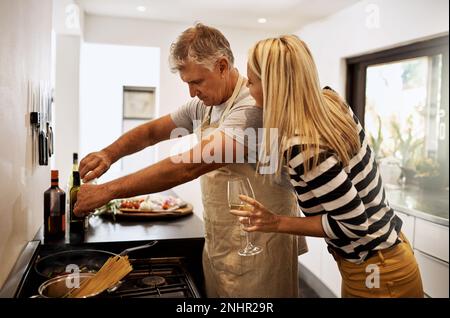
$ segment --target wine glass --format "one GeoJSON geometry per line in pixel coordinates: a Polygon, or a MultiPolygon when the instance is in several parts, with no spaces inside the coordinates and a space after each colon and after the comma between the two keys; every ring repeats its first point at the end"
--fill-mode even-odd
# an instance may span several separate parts
{"type": "MultiPolygon", "coordinates": [[[[251,211],[253,207],[240,199],[238,195],[245,195],[249,197],[254,198],[254,193],[248,178],[236,178],[228,181],[228,201],[230,209],[237,210],[244,210],[251,211]]],[[[253,244],[250,238],[250,233],[243,231],[246,241],[246,246],[238,251],[239,256],[250,256],[255,255],[261,252],[262,248],[253,244]]],[[[249,224],[250,226],[250,219],[248,219],[249,224]]]]}

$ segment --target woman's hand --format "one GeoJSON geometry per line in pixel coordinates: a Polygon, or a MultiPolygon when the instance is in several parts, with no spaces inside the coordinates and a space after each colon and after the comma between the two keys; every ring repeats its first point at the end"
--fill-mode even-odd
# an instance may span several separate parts
{"type": "Polygon", "coordinates": [[[244,202],[252,207],[252,211],[240,210],[230,210],[230,214],[231,213],[239,217],[239,221],[244,225],[244,230],[248,232],[260,231],[261,232],[278,232],[278,228],[280,221],[280,216],[276,215],[266,208],[259,202],[249,197],[244,195],[240,195],[240,199],[244,202]]]}

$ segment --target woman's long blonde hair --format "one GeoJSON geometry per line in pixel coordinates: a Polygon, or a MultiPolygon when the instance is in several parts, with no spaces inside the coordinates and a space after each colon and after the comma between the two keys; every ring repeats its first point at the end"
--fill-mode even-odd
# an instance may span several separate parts
{"type": "MultiPolygon", "coordinates": [[[[356,124],[349,112],[346,104],[333,90],[321,90],[315,64],[312,56],[306,44],[295,35],[286,35],[278,38],[271,38],[257,42],[250,51],[248,65],[252,72],[256,74],[262,83],[264,115],[264,136],[260,152],[266,155],[270,153],[269,128],[278,128],[278,166],[276,171],[278,175],[284,163],[283,157],[286,144],[291,137],[299,137],[304,151],[312,157],[304,166],[305,174],[318,165],[320,149],[324,148],[334,152],[344,165],[348,164],[351,158],[360,149],[360,142],[356,124]]],[[[290,161],[290,150],[287,154],[287,160],[290,161]]]]}

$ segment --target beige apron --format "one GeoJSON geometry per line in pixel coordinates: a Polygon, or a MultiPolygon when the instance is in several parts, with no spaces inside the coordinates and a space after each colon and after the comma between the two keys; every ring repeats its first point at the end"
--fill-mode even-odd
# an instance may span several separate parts
{"type": "MultiPolygon", "coordinates": [[[[262,253],[252,256],[239,256],[238,251],[245,240],[243,236],[236,216],[230,214],[227,199],[227,180],[238,177],[248,177],[254,189],[256,199],[276,214],[299,216],[296,198],[292,191],[278,184],[263,183],[263,176],[256,175],[254,165],[241,163],[243,164],[231,164],[208,173],[200,177],[204,210],[205,236],[205,247],[203,253],[203,265],[207,297],[298,297],[298,256],[307,251],[305,238],[287,234],[265,233],[252,233],[251,238],[255,244],[263,248],[262,253]]],[[[202,124],[195,132],[204,131],[209,128],[217,128],[228,115],[244,82],[244,77],[240,76],[232,96],[227,102],[226,107],[219,121],[211,123],[212,106],[203,119],[202,124]]]]}

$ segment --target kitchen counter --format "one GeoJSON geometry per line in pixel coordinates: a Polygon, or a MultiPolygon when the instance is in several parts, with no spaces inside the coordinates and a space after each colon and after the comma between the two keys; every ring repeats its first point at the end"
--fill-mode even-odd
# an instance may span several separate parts
{"type": "Polygon", "coordinates": [[[154,220],[142,221],[117,221],[99,216],[94,216],[89,218],[89,229],[86,234],[85,243],[103,243],[110,242],[133,241],[160,240],[198,239],[204,239],[203,221],[198,216],[192,214],[178,218],[154,220]]]}
{"type": "Polygon", "coordinates": [[[395,210],[445,226],[449,226],[449,194],[448,190],[441,190],[429,191],[413,186],[407,186],[404,188],[386,188],[386,193],[390,206],[395,210]]]}
{"type": "MultiPolygon", "coordinates": [[[[157,245],[166,245],[166,243],[172,245],[172,242],[176,241],[180,242],[180,246],[185,244],[181,241],[189,241],[196,240],[203,244],[204,238],[203,222],[198,216],[192,214],[178,218],[141,221],[115,221],[111,219],[99,216],[93,216],[89,218],[89,228],[85,236],[84,242],[81,245],[85,247],[95,247],[99,245],[110,247],[111,251],[119,251],[121,247],[133,242],[137,245],[152,240],[157,240],[161,242],[157,245]]],[[[66,244],[63,239],[55,242],[45,243],[45,245],[51,245],[60,248],[66,244]]],[[[43,239],[43,230],[42,227],[34,239],[44,244],[43,239]]],[[[175,246],[171,248],[178,249],[175,246]]]]}
{"type": "MultiPolygon", "coordinates": [[[[202,239],[204,238],[204,234],[203,221],[193,213],[192,214],[178,217],[179,218],[153,218],[145,220],[114,220],[108,216],[91,216],[89,219],[89,227],[84,240],[85,244],[106,243],[137,241],[160,240],[202,239]]],[[[165,195],[177,196],[173,191],[170,190],[159,193],[165,195]]],[[[43,235],[41,230],[34,239],[42,241],[43,235]]]]}

